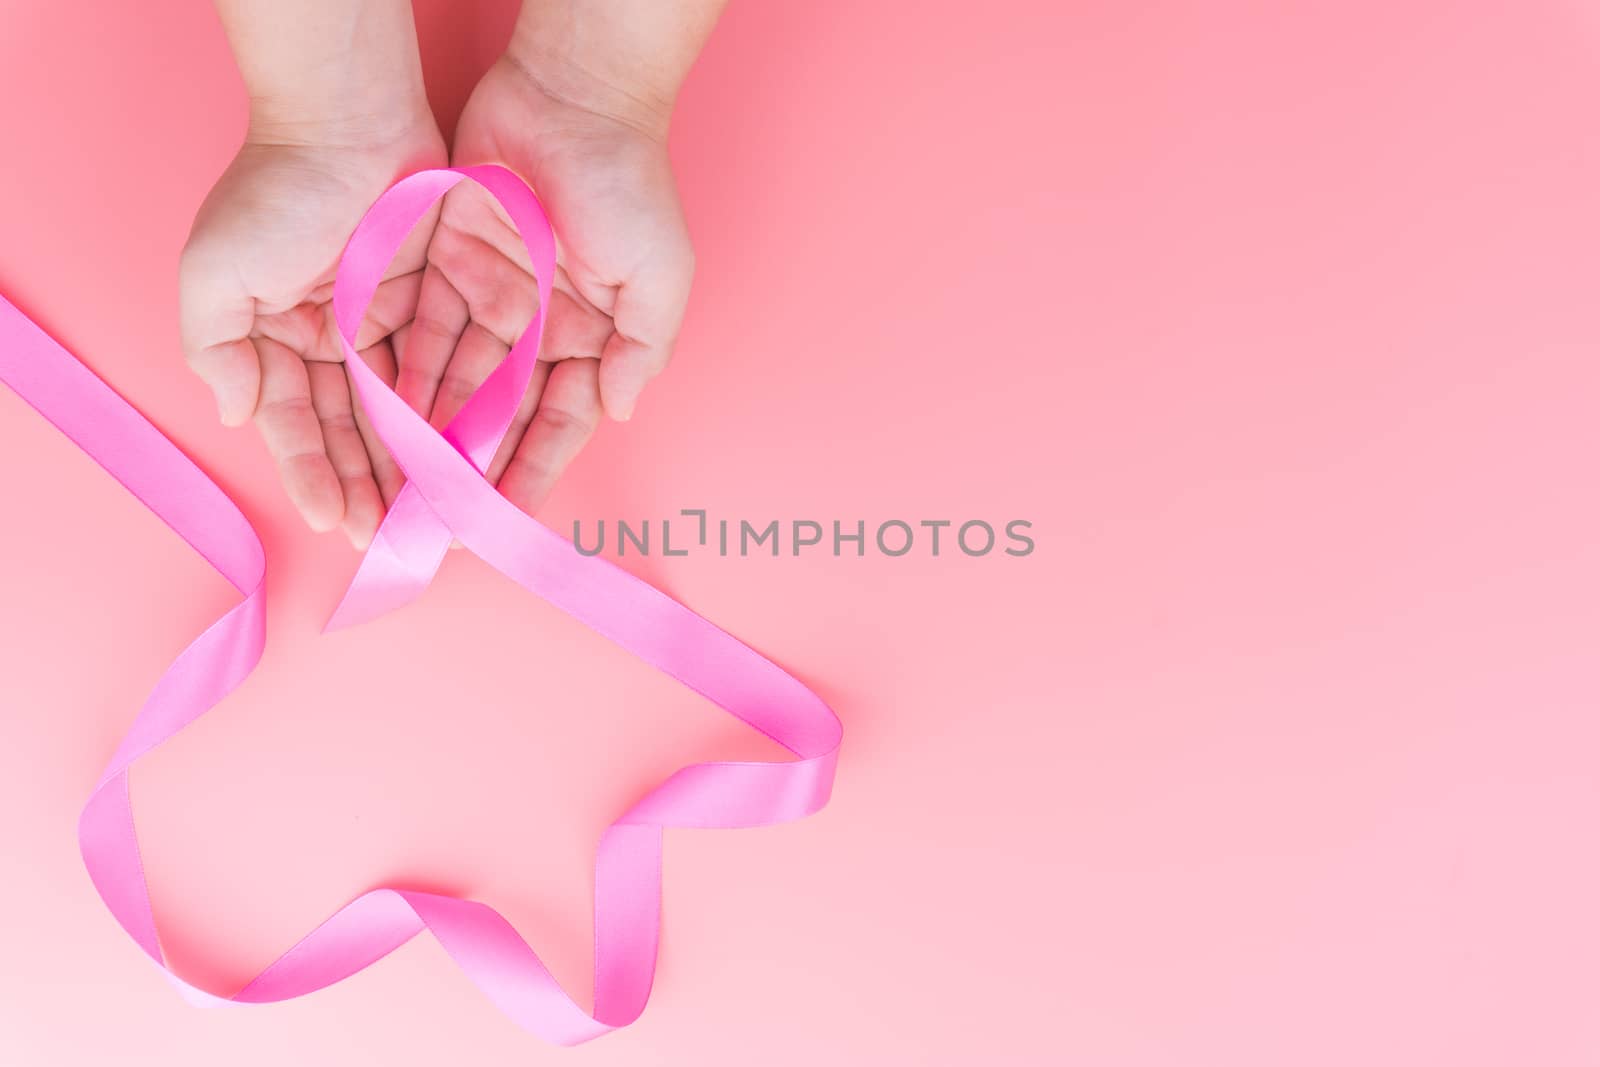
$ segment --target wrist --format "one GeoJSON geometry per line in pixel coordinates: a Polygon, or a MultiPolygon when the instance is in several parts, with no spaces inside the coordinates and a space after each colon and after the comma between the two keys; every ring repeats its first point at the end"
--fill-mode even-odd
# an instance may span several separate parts
{"type": "Polygon", "coordinates": [[[311,147],[370,148],[406,142],[437,129],[419,80],[416,85],[366,86],[348,81],[309,91],[302,86],[289,89],[251,88],[245,144],[311,147]]]}
{"type": "Polygon", "coordinates": [[[583,18],[563,5],[528,0],[502,62],[554,104],[632,129],[664,142],[684,72],[633,55],[619,42],[582,24],[583,18]]]}
{"type": "Polygon", "coordinates": [[[433,125],[425,94],[410,0],[272,0],[215,0],[250,100],[247,143],[316,147],[356,147],[401,140],[433,125]]]}

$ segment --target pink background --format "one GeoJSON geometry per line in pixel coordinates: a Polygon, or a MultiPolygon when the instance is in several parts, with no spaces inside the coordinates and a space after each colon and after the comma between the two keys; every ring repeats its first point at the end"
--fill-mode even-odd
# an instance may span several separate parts
{"type": "MultiPolygon", "coordinates": [[[[569,1054],[541,1045],[502,1019],[424,939],[329,993],[280,1007],[192,1010],[143,963],[95,898],[75,852],[75,813],[116,738],[169,658],[233,598],[198,558],[54,431],[0,389],[0,829],[5,961],[0,967],[0,1063],[527,1063],[1264,1065],[1600,1062],[1597,819],[1600,370],[1600,18],[1578,3],[742,3],[734,4],[688,87],[673,136],[702,270],[678,360],[627,427],[608,426],[562,485],[544,516],[557,526],[703,507],[730,517],[1033,520],[1039,549],[1030,558],[646,559],[634,568],[797,671],[836,705],[848,728],[835,803],[817,819],[768,831],[670,835],[663,951],[654,1001],[637,1027],[569,1054]]],[[[0,2],[0,287],[158,422],[237,497],[267,539],[272,637],[263,666],[241,693],[141,766],[134,784],[157,912],[182,973],[230,990],[349,896],[381,881],[457,891],[494,903],[576,990],[588,989],[590,853],[599,830],[650,782],[681,761],[766,753],[736,724],[457,552],[421,605],[354,632],[317,636],[356,560],[340,539],[300,528],[253,434],[224,432],[178,358],[173,273],[190,215],[242,133],[243,93],[207,4],[0,2]]],[[[447,118],[500,45],[512,7],[429,0],[418,11],[436,103],[447,118]]]]}

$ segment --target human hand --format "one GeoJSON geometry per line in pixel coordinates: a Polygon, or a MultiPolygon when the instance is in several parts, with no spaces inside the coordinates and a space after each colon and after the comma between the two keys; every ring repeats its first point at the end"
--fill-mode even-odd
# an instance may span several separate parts
{"type": "MultiPolygon", "coordinates": [[[[379,488],[368,452],[380,448],[352,396],[331,311],[332,281],[342,247],[368,207],[395,179],[419,168],[444,164],[444,147],[430,119],[372,144],[343,145],[247,142],[208,196],[197,217],[180,263],[180,310],[186,359],[214,392],[223,424],[234,426],[252,419],[276,464],[287,493],[309,526],[318,532],[340,525],[358,548],[368,543],[398,485],[394,478],[379,488]]],[[[394,345],[402,339],[416,299],[429,231],[421,225],[390,266],[357,336],[362,356],[391,383],[394,379],[394,345]]]]}
{"type": "MultiPolygon", "coordinates": [[[[665,367],[682,321],[693,270],[693,255],[665,148],[665,120],[608,111],[604,106],[555,95],[531,70],[508,56],[491,68],[471,97],[460,119],[451,156],[456,166],[498,162],[531,181],[559,235],[560,255],[539,366],[487,475],[511,501],[532,514],[605,415],[627,420],[644,385],[665,367]]],[[[464,182],[447,195],[428,250],[413,326],[399,357],[398,392],[437,427],[445,426],[499,362],[533,316],[539,298],[525,248],[498,205],[479,187],[464,182]]],[[[374,454],[380,484],[388,475],[388,458],[374,454]]]]}
{"type": "MultiPolygon", "coordinates": [[[[352,399],[329,306],[335,267],[345,242],[371,203],[397,178],[417,169],[444,164],[446,150],[426,101],[409,0],[215,0],[248,93],[249,123],[242,148],[204,201],[180,260],[179,299],[185,359],[214,392],[223,423],[236,426],[253,419],[278,466],[288,494],[313,530],[342,524],[354,543],[367,543],[396,484],[377,485],[362,436],[372,437],[352,399]]],[[[391,266],[356,340],[369,362],[393,381],[393,346],[402,339],[419,286],[431,219],[421,226],[391,266]]]]}

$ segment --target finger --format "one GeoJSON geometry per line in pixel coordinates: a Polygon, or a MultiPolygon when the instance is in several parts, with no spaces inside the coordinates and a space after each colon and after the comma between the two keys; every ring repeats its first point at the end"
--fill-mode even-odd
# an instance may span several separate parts
{"type": "Polygon", "coordinates": [[[640,394],[647,383],[665,369],[682,323],[693,275],[693,254],[685,235],[658,250],[643,269],[619,288],[612,313],[614,332],[607,341],[601,357],[599,386],[605,412],[612,418],[624,421],[631,417],[640,394]]]}
{"type": "Polygon", "coordinates": [[[519,508],[532,515],[544,503],[555,483],[595,431],[602,415],[598,379],[599,368],[594,360],[577,359],[554,363],[530,422],[497,484],[502,494],[519,508]]]}
{"type": "Polygon", "coordinates": [[[443,430],[502,361],[509,350],[509,346],[475,320],[466,326],[438,385],[429,420],[436,429],[443,430]]]}
{"type": "Polygon", "coordinates": [[[354,547],[364,549],[370,542],[385,511],[365,446],[355,422],[350,389],[344,367],[328,362],[306,363],[312,403],[321,431],[327,454],[342,491],[344,507],[341,525],[354,547]]]}
{"type": "MultiPolygon", "coordinates": [[[[402,472],[370,422],[352,384],[351,388],[352,404],[356,425],[364,443],[385,510],[392,505],[405,480],[402,472]]],[[[396,380],[396,363],[391,342],[384,340],[360,353],[364,360],[392,390],[396,380]]]]}
{"type": "Polygon", "coordinates": [[[261,372],[256,352],[249,338],[207,346],[187,355],[188,365],[212,390],[222,424],[231,427],[241,426],[250,419],[257,406],[261,385],[261,372]]]}
{"type": "Polygon", "coordinates": [[[440,382],[470,317],[466,302],[437,267],[430,264],[423,272],[414,316],[395,352],[398,366],[396,391],[413,409],[426,418],[430,415],[440,382]]]}
{"type": "Polygon", "coordinates": [[[498,485],[512,458],[520,445],[537,409],[546,385],[555,365],[541,361],[535,365],[528,387],[486,473],[487,480],[492,484],[498,485]]]}
{"type": "Polygon", "coordinates": [[[258,403],[261,386],[261,370],[257,353],[249,338],[255,311],[254,302],[238,282],[236,272],[208,251],[204,242],[191,241],[181,257],[179,275],[179,304],[181,344],[187,365],[213,392],[221,422],[228,426],[238,426],[249,420],[258,403]]]}
{"type": "Polygon", "coordinates": [[[319,532],[333,528],[344,514],[344,502],[339,479],[329,459],[312,397],[306,363],[294,352],[270,338],[261,337],[254,341],[260,368],[260,398],[254,420],[268,450],[277,465],[287,493],[309,526],[319,532]]]}

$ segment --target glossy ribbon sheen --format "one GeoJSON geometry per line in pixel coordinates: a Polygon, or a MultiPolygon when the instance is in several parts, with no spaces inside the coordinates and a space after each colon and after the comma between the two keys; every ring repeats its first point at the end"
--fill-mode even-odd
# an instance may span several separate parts
{"type": "Polygon", "coordinates": [[[351,378],[372,424],[408,478],[330,625],[358,622],[409,601],[427,585],[454,536],[502,573],[774,739],[797,757],[789,762],[704,763],[683,768],[645,795],[603,833],[595,861],[593,1013],[569,997],[511,925],[488,905],[451,896],[387,888],[370,891],[345,905],[231,997],[218,997],[185,982],[166,966],[149,900],[129,797],[129,769],[143,755],[221,701],[257,664],[264,642],[264,553],[255,531],[230,499],[153,426],[4,298],[0,298],[0,378],[97,461],[210,562],[244,597],[180,654],[161,678],[95,786],[80,818],[80,847],[91,878],[114,917],[179,989],[196,1001],[273,1002],[313,992],[363,969],[427,928],[480,989],[518,1024],[558,1044],[576,1044],[632,1022],[641,1013],[650,992],[658,943],[663,832],[665,827],[734,828],[771,824],[806,816],[826,804],[834,776],[842,726],[819,697],[781,668],[671,598],[598,557],[589,557],[503,499],[481,474],[503,436],[534,369],[555,260],[554,240],[540,204],[520,179],[498,167],[424,171],[397,183],[369,209],[340,259],[333,300],[351,378]],[[540,313],[500,366],[441,435],[397,397],[353,351],[352,339],[389,261],[408,232],[446,191],[466,177],[486,187],[509,212],[530,252],[540,287],[540,313]]]}

